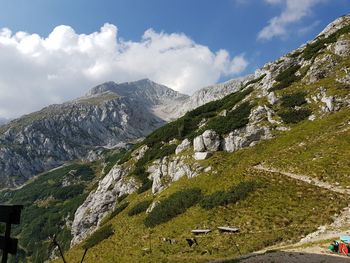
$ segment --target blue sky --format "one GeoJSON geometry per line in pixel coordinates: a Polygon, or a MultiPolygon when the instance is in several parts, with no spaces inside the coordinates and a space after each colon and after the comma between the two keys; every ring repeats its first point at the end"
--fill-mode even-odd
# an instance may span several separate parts
{"type": "Polygon", "coordinates": [[[82,95],[90,87],[104,81],[113,80],[118,82],[147,77],[185,93],[191,93],[203,86],[234,77],[250,73],[267,62],[271,61],[292,50],[314,37],[329,23],[340,16],[350,12],[350,0],[180,0],[42,0],[0,0],[0,28],[3,39],[0,38],[0,57],[5,56],[4,63],[0,64],[0,73],[4,68],[7,75],[0,75],[0,117],[14,117],[29,111],[35,110],[50,103],[56,103],[82,95]],[[93,47],[87,52],[86,46],[80,46],[84,36],[88,36],[93,47]],[[9,108],[12,102],[28,105],[21,111],[9,108]],[[18,94],[27,94],[26,100],[18,101],[18,94]],[[42,95],[33,97],[31,103],[26,102],[34,92],[42,95]],[[13,81],[8,75],[12,73],[16,75],[17,80],[13,81]],[[115,43],[110,39],[114,37],[119,40],[115,43]],[[20,30],[25,33],[16,35],[20,30]],[[116,61],[122,61],[123,66],[116,61]],[[27,82],[33,82],[32,86],[27,82]]]}

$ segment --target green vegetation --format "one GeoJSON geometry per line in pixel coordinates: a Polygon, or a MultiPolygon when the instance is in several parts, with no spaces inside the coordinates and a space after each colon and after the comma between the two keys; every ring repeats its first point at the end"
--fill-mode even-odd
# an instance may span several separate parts
{"type": "Polygon", "coordinates": [[[58,241],[65,251],[69,248],[71,238],[70,229],[66,227],[67,220],[73,220],[74,214],[77,208],[82,204],[91,188],[95,178],[95,170],[101,170],[100,166],[94,163],[88,164],[80,164],[76,163],[43,174],[19,190],[0,192],[0,203],[20,204],[24,205],[20,225],[15,227],[13,233],[15,236],[19,236],[19,245],[27,252],[19,254],[23,257],[29,257],[32,262],[42,262],[49,257],[50,249],[50,243],[45,241],[56,234],[58,241]]]}
{"type": "Polygon", "coordinates": [[[154,227],[158,225],[168,221],[185,212],[189,208],[198,203],[202,199],[201,189],[197,188],[191,188],[189,189],[183,190],[175,193],[171,195],[166,199],[156,206],[147,216],[144,221],[144,224],[148,227],[154,227]]]}
{"type": "Polygon", "coordinates": [[[207,209],[211,209],[218,206],[228,205],[232,203],[235,203],[246,198],[250,193],[256,190],[257,186],[256,182],[250,181],[246,182],[244,181],[233,187],[228,191],[227,192],[223,191],[219,191],[212,194],[208,196],[206,196],[201,200],[200,205],[203,208],[207,209]]]}
{"type": "Polygon", "coordinates": [[[283,71],[276,76],[275,80],[278,81],[269,91],[273,91],[280,90],[286,88],[292,84],[294,82],[300,80],[301,77],[300,76],[296,76],[295,74],[300,68],[300,66],[299,65],[296,65],[292,66],[283,71]]]}
{"type": "Polygon", "coordinates": [[[305,100],[306,93],[304,92],[296,92],[296,93],[284,95],[281,99],[281,106],[286,107],[291,107],[300,106],[306,103],[306,98],[305,100]]]}
{"type": "Polygon", "coordinates": [[[215,131],[222,135],[230,132],[234,130],[242,127],[246,125],[249,121],[249,117],[251,110],[253,106],[248,103],[250,102],[244,102],[235,109],[227,114],[226,116],[219,116],[208,121],[207,125],[205,126],[204,130],[210,129],[215,131]]]}
{"type": "Polygon", "coordinates": [[[84,243],[83,246],[84,249],[89,249],[95,246],[101,242],[114,234],[113,226],[110,224],[103,226],[92,234],[84,243]]]}
{"type": "Polygon", "coordinates": [[[129,202],[124,202],[116,206],[112,212],[102,219],[101,223],[100,224],[100,225],[104,225],[116,216],[127,208],[129,204],[129,202]]]}
{"type": "MultiPolygon", "coordinates": [[[[203,209],[198,205],[193,205],[180,214],[174,216],[168,221],[157,224],[150,231],[144,222],[149,215],[142,213],[136,216],[129,217],[126,212],[119,213],[109,221],[113,226],[115,233],[107,242],[102,242],[89,250],[85,263],[116,261],[121,262],[151,262],[155,258],[161,262],[207,262],[228,257],[238,256],[238,252],[232,244],[232,235],[218,234],[215,230],[217,226],[231,225],[240,227],[241,231],[233,236],[242,254],[254,251],[282,242],[294,242],[318,228],[318,226],[332,222],[332,216],[348,205],[348,197],[289,178],[280,174],[256,170],[251,167],[258,163],[285,171],[319,177],[333,182],[337,181],[346,186],[350,183],[348,169],[350,165],[349,150],[350,144],[348,124],[350,120],[349,110],[336,112],[311,122],[302,122],[291,126],[291,131],[277,134],[272,140],[262,142],[255,146],[232,153],[217,152],[207,162],[215,172],[202,174],[191,179],[183,178],[171,185],[154,199],[161,202],[155,209],[174,194],[185,189],[198,188],[209,197],[217,192],[229,192],[243,182],[253,182],[257,187],[237,202],[224,205],[214,206],[210,209],[203,209]],[[190,249],[184,241],[191,235],[191,229],[208,228],[215,231],[204,238],[198,239],[199,246],[190,249]],[[176,239],[176,244],[170,244],[160,241],[163,237],[176,239]],[[152,244],[152,251],[148,253],[142,249],[147,248],[152,244]]],[[[128,198],[131,207],[150,198],[150,192],[140,194],[132,194],[128,198]]],[[[82,252],[81,246],[76,246],[65,255],[69,261],[78,261],[82,252]]]]}
{"type": "Polygon", "coordinates": [[[125,149],[121,149],[116,152],[110,153],[106,155],[105,161],[106,165],[104,169],[104,174],[107,174],[118,161],[126,155],[126,151],[125,149]]]}
{"type": "Polygon", "coordinates": [[[307,109],[291,109],[278,113],[278,114],[282,119],[285,123],[289,124],[290,123],[297,123],[304,120],[310,116],[312,112],[310,111],[312,110],[305,108],[307,109]]]}
{"type": "Polygon", "coordinates": [[[151,205],[152,201],[153,200],[145,200],[147,201],[143,201],[137,204],[131,208],[128,212],[129,217],[130,216],[133,216],[141,213],[146,211],[149,206],[151,205]]]}

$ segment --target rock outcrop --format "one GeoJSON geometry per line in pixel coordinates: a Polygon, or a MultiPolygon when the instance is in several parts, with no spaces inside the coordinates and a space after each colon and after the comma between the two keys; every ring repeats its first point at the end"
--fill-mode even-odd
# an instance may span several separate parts
{"type": "Polygon", "coordinates": [[[220,136],[214,131],[210,130],[206,130],[203,134],[198,136],[193,140],[194,150],[196,152],[203,152],[207,151],[212,152],[218,151],[220,149],[221,141],[220,136]]]}
{"type": "Polygon", "coordinates": [[[177,147],[175,151],[175,154],[178,154],[184,151],[189,148],[190,148],[191,144],[190,140],[188,140],[187,138],[183,140],[177,147]]]}
{"type": "Polygon", "coordinates": [[[71,243],[73,245],[78,243],[92,233],[99,225],[104,216],[109,212],[112,211],[116,204],[118,196],[135,192],[138,186],[134,178],[125,178],[129,170],[117,165],[111,169],[111,170],[99,183],[97,190],[93,192],[91,192],[83,204],[79,207],[75,213],[71,231],[73,237],[71,243]]]}
{"type": "Polygon", "coordinates": [[[149,174],[149,179],[153,180],[152,189],[152,193],[156,194],[160,192],[166,188],[171,182],[174,182],[185,176],[189,178],[195,177],[202,168],[201,168],[199,164],[195,163],[190,164],[190,162],[186,162],[186,157],[177,157],[179,156],[173,158],[165,157],[159,160],[154,161],[150,166],[147,171],[149,174]]]}

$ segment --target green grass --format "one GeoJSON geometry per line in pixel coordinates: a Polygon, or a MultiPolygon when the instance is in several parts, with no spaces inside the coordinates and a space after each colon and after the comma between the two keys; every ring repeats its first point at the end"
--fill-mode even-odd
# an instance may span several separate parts
{"type": "MultiPolygon", "coordinates": [[[[219,191],[228,192],[243,182],[254,182],[258,187],[241,200],[222,206],[216,206],[211,209],[204,209],[197,205],[187,208],[183,213],[172,216],[170,220],[157,225],[150,230],[143,224],[148,215],[144,213],[129,217],[127,208],[110,220],[116,233],[107,240],[102,241],[90,250],[86,258],[86,262],[107,262],[111,261],[128,262],[132,261],[143,262],[153,262],[155,258],[159,262],[205,262],[219,258],[239,256],[232,240],[238,244],[242,253],[249,253],[280,242],[290,243],[315,230],[320,225],[326,224],[332,221],[332,216],[348,204],[349,199],[345,196],[276,174],[249,168],[258,163],[264,162],[267,166],[317,177],[325,172],[331,177],[344,176],[344,184],[349,184],[347,169],[350,165],[347,138],[350,134],[347,124],[350,119],[349,110],[344,110],[311,122],[302,122],[292,127],[291,132],[281,133],[273,140],[262,142],[253,148],[248,148],[231,154],[222,152],[214,154],[205,164],[210,165],[215,173],[206,173],[191,179],[183,178],[174,183],[154,199],[163,202],[174,194],[192,188],[199,188],[204,195],[209,196],[219,191]],[[211,228],[213,233],[197,238],[199,246],[190,249],[184,240],[191,236],[190,230],[198,228],[211,228]],[[235,235],[221,234],[215,231],[217,226],[237,226],[241,228],[241,232],[235,235]],[[312,161],[314,153],[320,153],[324,157],[329,156],[330,163],[324,158],[312,161]],[[171,245],[160,240],[164,237],[176,239],[177,243],[171,245]],[[143,248],[148,248],[151,241],[152,252],[145,253],[143,248]]],[[[133,194],[128,197],[131,207],[150,198],[151,194],[147,192],[140,194],[133,194]]],[[[75,261],[82,252],[82,248],[78,246],[67,253],[67,259],[75,261]]],[[[333,178],[324,178],[334,183],[333,178]]]]}
{"type": "Polygon", "coordinates": [[[228,191],[219,191],[212,194],[204,197],[200,202],[200,206],[205,209],[211,209],[218,206],[226,206],[233,203],[237,203],[239,201],[244,199],[252,192],[256,190],[257,186],[255,182],[251,182],[247,181],[249,182],[241,182],[233,187],[228,191]]]}
{"type": "Polygon", "coordinates": [[[191,189],[186,189],[172,194],[166,199],[160,202],[147,216],[144,221],[145,226],[150,227],[154,227],[158,225],[169,221],[179,215],[183,213],[189,208],[193,206],[199,202],[202,197],[201,190],[198,188],[189,188],[191,189]]]}
{"type": "Polygon", "coordinates": [[[84,243],[83,246],[84,249],[89,249],[95,246],[101,242],[102,241],[113,235],[114,233],[112,225],[108,224],[103,226],[92,234],[84,243]]]}
{"type": "Polygon", "coordinates": [[[284,89],[288,87],[293,83],[301,79],[301,76],[296,76],[295,74],[300,68],[300,66],[299,65],[295,65],[288,68],[277,75],[275,79],[278,83],[274,84],[273,87],[268,90],[270,91],[274,91],[284,89]]]}
{"type": "Polygon", "coordinates": [[[134,206],[128,211],[128,215],[130,216],[134,216],[146,211],[149,206],[151,205],[152,201],[153,200],[145,200],[147,201],[143,201],[139,203],[134,206]]]}

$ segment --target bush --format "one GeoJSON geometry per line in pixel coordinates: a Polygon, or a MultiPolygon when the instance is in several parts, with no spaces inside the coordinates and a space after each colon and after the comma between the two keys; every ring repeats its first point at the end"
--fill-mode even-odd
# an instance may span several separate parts
{"type": "Polygon", "coordinates": [[[126,198],[130,195],[126,193],[122,195],[117,198],[117,202],[120,203],[126,198]]]}
{"type": "Polygon", "coordinates": [[[66,200],[79,195],[83,193],[85,188],[85,186],[81,184],[76,184],[78,185],[72,185],[64,187],[58,189],[53,193],[53,197],[56,199],[62,200],[66,200]]]}
{"type": "Polygon", "coordinates": [[[310,109],[301,109],[295,110],[297,109],[292,109],[279,113],[278,115],[282,118],[283,122],[287,123],[297,123],[308,118],[311,114],[312,113],[310,109]]]}
{"type": "Polygon", "coordinates": [[[148,227],[154,227],[159,224],[166,222],[185,212],[189,208],[196,204],[200,201],[202,197],[201,190],[198,188],[191,188],[193,189],[188,189],[177,192],[171,195],[166,199],[156,206],[147,216],[144,221],[144,224],[148,227]]]}
{"type": "Polygon", "coordinates": [[[77,175],[79,175],[81,180],[86,181],[90,181],[95,177],[95,173],[93,169],[90,167],[86,165],[81,165],[77,170],[77,175]]]}
{"type": "Polygon", "coordinates": [[[104,225],[110,220],[116,216],[128,207],[129,203],[127,202],[123,202],[125,203],[121,203],[119,206],[115,207],[115,209],[109,214],[104,218],[102,220],[100,224],[101,226],[104,225]]]}
{"type": "Polygon", "coordinates": [[[142,183],[141,187],[137,189],[137,193],[140,194],[150,189],[151,189],[153,183],[154,182],[147,178],[143,180],[142,183]]]}
{"type": "Polygon", "coordinates": [[[104,169],[104,174],[107,174],[118,161],[126,155],[126,151],[127,150],[123,149],[118,152],[110,154],[105,158],[105,161],[106,165],[104,169]]]}
{"type": "Polygon", "coordinates": [[[116,207],[112,213],[110,214],[110,218],[113,218],[114,217],[120,213],[127,208],[129,204],[128,202],[125,202],[116,207]]]}
{"type": "Polygon", "coordinates": [[[271,91],[280,90],[286,88],[292,84],[294,82],[299,80],[300,78],[301,77],[297,77],[295,74],[300,68],[300,66],[299,65],[295,65],[288,68],[277,75],[275,79],[275,80],[279,82],[277,83],[271,88],[268,90],[271,91]]]}
{"type": "Polygon", "coordinates": [[[133,216],[141,213],[146,211],[149,206],[151,205],[152,201],[153,200],[146,200],[148,201],[143,201],[137,204],[128,211],[128,215],[131,216],[133,216]]]}
{"type": "Polygon", "coordinates": [[[211,209],[218,206],[222,206],[237,202],[244,199],[252,192],[257,188],[257,184],[254,182],[248,181],[250,182],[242,182],[232,188],[228,191],[227,192],[221,191],[216,192],[208,196],[204,197],[200,203],[200,206],[205,209],[211,209]]]}
{"type": "Polygon", "coordinates": [[[109,224],[104,226],[103,226],[92,234],[85,242],[83,245],[84,250],[85,249],[88,249],[93,247],[109,237],[114,234],[114,231],[111,224],[109,224]]]}
{"type": "Polygon", "coordinates": [[[306,93],[302,92],[298,92],[296,93],[291,94],[287,95],[284,95],[281,99],[281,106],[286,107],[291,107],[300,106],[306,103],[305,97],[306,93]]]}
{"type": "Polygon", "coordinates": [[[252,107],[247,101],[239,106],[234,110],[233,111],[228,113],[227,116],[219,116],[210,120],[205,127],[206,130],[209,129],[213,130],[222,135],[230,132],[234,130],[242,127],[246,125],[249,121],[249,117],[252,107]]]}

